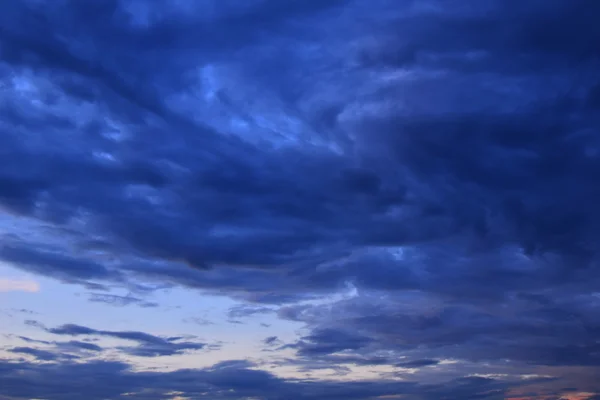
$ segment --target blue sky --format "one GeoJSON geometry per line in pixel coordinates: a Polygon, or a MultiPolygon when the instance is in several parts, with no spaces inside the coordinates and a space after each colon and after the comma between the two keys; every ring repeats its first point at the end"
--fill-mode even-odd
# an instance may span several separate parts
{"type": "Polygon", "coordinates": [[[600,32],[595,16],[600,15],[600,3],[589,0],[92,0],[13,0],[0,4],[0,400],[47,399],[371,400],[375,399],[600,400],[600,252],[600,134],[600,32]]]}

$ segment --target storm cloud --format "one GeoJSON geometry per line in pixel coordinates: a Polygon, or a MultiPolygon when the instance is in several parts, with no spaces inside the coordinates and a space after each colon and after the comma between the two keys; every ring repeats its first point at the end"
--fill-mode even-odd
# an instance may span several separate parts
{"type": "MultiPolygon", "coordinates": [[[[10,354],[32,356],[38,361],[10,360],[0,364],[0,388],[14,398],[76,399],[89,390],[81,383],[102,372],[110,384],[90,388],[89,398],[188,396],[192,398],[359,399],[401,395],[411,399],[501,399],[520,396],[533,385],[529,397],[556,398],[567,392],[600,393],[597,380],[568,378],[600,373],[600,208],[600,52],[599,3],[588,0],[478,0],[450,1],[332,0],[182,1],[178,2],[111,0],[42,2],[25,0],[4,4],[0,24],[0,262],[25,273],[93,290],[90,302],[157,310],[159,303],[148,299],[160,290],[182,289],[243,302],[229,311],[229,318],[278,317],[280,323],[302,325],[295,340],[268,333],[256,344],[286,354],[277,364],[310,370],[378,367],[378,378],[354,383],[283,378],[254,365],[155,372],[136,371],[125,361],[80,360],[80,364],[34,342],[6,349],[10,354]],[[116,288],[129,291],[127,297],[107,293],[116,288]]],[[[138,330],[93,328],[75,323],[38,330],[45,335],[136,342],[116,349],[123,355],[145,357],[175,356],[206,348],[208,342],[156,335],[138,330]]],[[[79,357],[76,349],[102,353],[104,346],[72,340],[69,348],[79,357]]]]}

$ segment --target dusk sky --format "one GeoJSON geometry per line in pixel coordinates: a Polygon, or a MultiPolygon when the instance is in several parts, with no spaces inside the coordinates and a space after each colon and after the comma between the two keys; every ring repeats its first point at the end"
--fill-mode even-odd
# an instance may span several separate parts
{"type": "Polygon", "coordinates": [[[0,0],[0,400],[560,400],[600,400],[600,0],[0,0]]]}

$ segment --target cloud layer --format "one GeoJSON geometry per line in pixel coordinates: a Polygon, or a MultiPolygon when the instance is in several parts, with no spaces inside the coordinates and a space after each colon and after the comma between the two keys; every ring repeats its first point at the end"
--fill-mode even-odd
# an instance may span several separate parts
{"type": "MultiPolygon", "coordinates": [[[[600,135],[600,30],[595,20],[600,4],[586,0],[350,1],[257,0],[154,2],[119,0],[37,2],[28,0],[7,4],[0,17],[0,200],[2,239],[0,261],[22,270],[90,291],[91,302],[156,309],[160,305],[144,298],[161,289],[186,288],[247,303],[228,312],[233,320],[268,314],[304,326],[295,341],[268,335],[261,344],[269,351],[293,353],[277,365],[311,371],[333,368],[342,378],[352,366],[380,371],[378,380],[339,384],[331,381],[286,380],[255,365],[217,364],[214,368],[157,372],[135,372],[129,363],[75,354],[73,360],[36,343],[11,347],[8,352],[35,357],[0,364],[0,387],[12,398],[72,399],[85,392],[89,399],[131,396],[148,399],[179,395],[193,398],[338,399],[401,395],[411,399],[465,398],[495,399],[518,396],[551,399],[568,392],[600,393],[597,381],[569,376],[592,376],[600,369],[600,255],[596,244],[600,241],[600,135]],[[100,372],[113,384],[88,387],[88,380],[100,372]],[[107,293],[116,288],[128,290],[126,297],[107,293]]],[[[64,321],[68,324],[39,331],[45,334],[133,341],[138,345],[117,348],[122,355],[163,358],[205,348],[205,343],[141,332],[94,328],[64,321]]],[[[0,291],[16,286],[0,280],[0,291]]]]}

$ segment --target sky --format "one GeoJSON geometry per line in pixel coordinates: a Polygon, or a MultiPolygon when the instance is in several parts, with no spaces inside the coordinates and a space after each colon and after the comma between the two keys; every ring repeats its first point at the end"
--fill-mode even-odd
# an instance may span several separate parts
{"type": "Polygon", "coordinates": [[[0,0],[0,400],[162,400],[600,400],[600,135],[600,1],[585,0],[0,0]]]}

